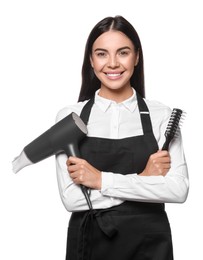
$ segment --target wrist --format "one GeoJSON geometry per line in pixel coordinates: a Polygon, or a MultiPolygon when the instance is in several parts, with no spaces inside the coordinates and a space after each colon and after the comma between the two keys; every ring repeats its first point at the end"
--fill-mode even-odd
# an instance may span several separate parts
{"type": "Polygon", "coordinates": [[[98,176],[97,177],[96,186],[95,184],[95,189],[100,190],[101,190],[101,185],[102,181],[101,178],[102,180],[101,176],[101,172],[99,170],[97,173],[98,176]]]}

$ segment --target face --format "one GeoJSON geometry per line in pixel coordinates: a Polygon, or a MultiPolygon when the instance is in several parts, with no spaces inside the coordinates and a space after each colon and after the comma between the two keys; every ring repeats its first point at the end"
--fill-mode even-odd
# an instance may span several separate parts
{"type": "Polygon", "coordinates": [[[91,64],[94,70],[95,74],[101,83],[101,90],[116,90],[127,89],[131,88],[130,83],[130,79],[134,71],[134,67],[138,64],[138,54],[135,50],[132,42],[126,35],[119,31],[108,31],[99,36],[95,41],[93,45],[92,52],[90,59],[91,64]]]}

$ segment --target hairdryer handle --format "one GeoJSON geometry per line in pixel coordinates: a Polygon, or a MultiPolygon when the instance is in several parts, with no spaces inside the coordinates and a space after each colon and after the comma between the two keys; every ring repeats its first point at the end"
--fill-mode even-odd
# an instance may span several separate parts
{"type": "Polygon", "coordinates": [[[67,144],[64,148],[64,151],[68,157],[70,156],[79,157],[80,159],[80,154],[79,149],[77,144],[72,142],[72,143],[67,144]]]}
{"type": "MultiPolygon", "coordinates": [[[[78,146],[76,143],[69,143],[71,144],[67,144],[65,148],[64,146],[64,150],[66,154],[69,158],[69,156],[79,157],[80,159],[80,154],[78,146]]],[[[93,209],[92,204],[90,198],[90,189],[83,185],[80,185],[81,190],[84,195],[88,205],[89,209],[91,210],[93,209]]]]}

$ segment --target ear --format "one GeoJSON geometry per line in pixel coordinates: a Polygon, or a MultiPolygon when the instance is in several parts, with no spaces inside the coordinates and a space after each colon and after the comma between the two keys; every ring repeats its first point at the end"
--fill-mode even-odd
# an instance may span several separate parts
{"type": "Polygon", "coordinates": [[[136,54],[135,63],[135,65],[136,67],[139,61],[139,51],[137,51],[136,54]]]}
{"type": "Polygon", "coordinates": [[[92,67],[93,69],[94,67],[92,57],[90,54],[90,63],[92,67]]]}

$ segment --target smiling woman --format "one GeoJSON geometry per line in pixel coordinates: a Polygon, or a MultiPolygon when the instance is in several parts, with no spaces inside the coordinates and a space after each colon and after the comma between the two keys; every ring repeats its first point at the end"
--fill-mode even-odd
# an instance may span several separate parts
{"type": "Polygon", "coordinates": [[[100,95],[108,99],[111,99],[117,102],[121,102],[128,98],[132,95],[132,89],[130,81],[134,71],[134,67],[137,65],[139,57],[139,52],[135,50],[134,46],[132,42],[126,35],[121,32],[113,30],[104,33],[97,38],[93,45],[91,57],[90,58],[92,67],[96,76],[101,82],[100,91],[100,95]],[[118,95],[115,94],[118,93],[118,95]]]}
{"type": "MultiPolygon", "coordinates": [[[[114,58],[113,60],[109,60],[109,62],[116,62],[115,57],[124,57],[129,53],[133,56],[135,55],[133,74],[131,75],[130,82],[131,86],[136,89],[139,94],[144,97],[145,96],[144,81],[143,56],[141,43],[138,35],[134,27],[127,21],[122,17],[118,16],[114,18],[108,17],[99,22],[92,30],[87,40],[82,71],[82,84],[80,93],[79,97],[79,101],[83,101],[93,96],[96,90],[100,89],[101,85],[101,81],[97,77],[95,73],[97,69],[92,68],[94,57],[97,54],[105,59],[107,54],[110,59],[114,58]],[[114,38],[108,37],[110,32],[114,38]],[[112,56],[113,52],[116,52],[117,56],[112,56]],[[95,46],[98,42],[99,40],[101,45],[95,46]],[[118,41],[122,40],[122,44],[118,41]],[[111,49],[113,45],[113,50],[111,49]],[[112,45],[112,41],[114,41],[112,45]]],[[[108,71],[112,72],[112,68],[109,68],[108,71]]],[[[118,73],[121,72],[119,67],[118,73]]],[[[115,68],[114,73],[115,75],[115,68]]]]}
{"type": "Polygon", "coordinates": [[[72,212],[69,224],[66,260],[90,259],[95,260],[103,259],[108,260],[156,259],[173,260],[173,255],[171,233],[169,222],[163,204],[168,202],[181,203],[186,200],[188,191],[188,180],[187,167],[182,144],[181,135],[171,144],[169,152],[160,150],[165,140],[164,134],[171,112],[169,108],[158,102],[145,99],[143,57],[141,44],[137,33],[131,24],[121,16],[108,17],[99,22],[90,33],[86,46],[82,71],[82,84],[78,103],[63,109],[58,113],[57,122],[72,112],[78,113],[87,126],[88,134],[79,145],[81,158],[73,157],[68,157],[64,154],[57,155],[56,163],[59,188],[62,200],[67,210],[72,212]],[[86,200],[81,192],[79,185],[84,185],[91,191],[89,194],[92,205],[88,207],[86,200]]]}

